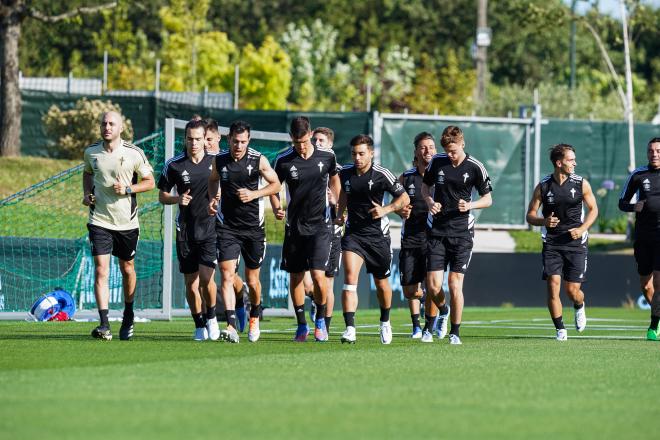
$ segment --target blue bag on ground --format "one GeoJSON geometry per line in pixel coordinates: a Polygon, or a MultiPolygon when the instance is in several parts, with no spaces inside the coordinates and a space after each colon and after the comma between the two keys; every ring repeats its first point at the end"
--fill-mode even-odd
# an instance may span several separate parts
{"type": "Polygon", "coordinates": [[[36,300],[32,306],[28,314],[31,319],[35,321],[64,320],[68,320],[72,318],[76,311],[76,307],[75,302],[70,293],[60,288],[56,288],[55,290],[43,295],[36,300]]]}

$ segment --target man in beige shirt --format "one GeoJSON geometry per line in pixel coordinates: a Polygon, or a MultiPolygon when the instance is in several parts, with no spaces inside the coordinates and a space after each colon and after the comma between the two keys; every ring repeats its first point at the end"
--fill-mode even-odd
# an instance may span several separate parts
{"type": "Polygon", "coordinates": [[[88,231],[95,265],[95,295],[101,323],[92,332],[92,336],[99,339],[108,340],[112,339],[108,318],[110,254],[115,255],[119,260],[119,265],[122,275],[125,307],[120,333],[120,340],[129,340],[133,335],[133,305],[136,283],[134,261],[139,235],[138,211],[136,193],[152,190],[155,186],[152,168],[142,150],[134,145],[121,139],[120,135],[123,130],[122,116],[118,113],[112,111],[104,114],[101,119],[100,130],[102,140],[88,147],[84,153],[83,192],[83,204],[89,207],[88,231]]]}

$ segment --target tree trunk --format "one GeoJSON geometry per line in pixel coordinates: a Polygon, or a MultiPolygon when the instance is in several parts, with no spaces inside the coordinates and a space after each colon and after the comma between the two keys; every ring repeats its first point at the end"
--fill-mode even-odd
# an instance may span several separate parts
{"type": "Polygon", "coordinates": [[[14,10],[0,16],[0,43],[1,47],[0,54],[0,69],[1,73],[0,78],[0,156],[20,156],[20,140],[22,105],[19,84],[19,59],[18,46],[20,37],[21,15],[19,11],[14,10]]]}

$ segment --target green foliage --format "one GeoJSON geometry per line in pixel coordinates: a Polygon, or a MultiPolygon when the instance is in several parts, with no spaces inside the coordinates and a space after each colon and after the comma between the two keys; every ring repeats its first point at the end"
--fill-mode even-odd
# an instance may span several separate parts
{"type": "Polygon", "coordinates": [[[243,48],[240,60],[240,101],[241,107],[246,109],[279,110],[285,109],[291,81],[291,74],[290,70],[291,64],[290,58],[273,37],[267,36],[259,49],[249,44],[243,48]]]}
{"type": "MultiPolygon", "coordinates": [[[[42,119],[47,135],[52,139],[57,139],[51,147],[51,157],[66,159],[82,159],[85,148],[99,139],[99,122],[102,114],[108,111],[115,111],[121,114],[121,108],[110,101],[92,100],[84,98],[77,101],[74,109],[63,111],[54,104],[42,119]]],[[[131,140],[133,136],[133,130],[131,121],[122,116],[124,129],[121,135],[123,139],[131,140]]]]}
{"type": "Polygon", "coordinates": [[[613,218],[603,218],[599,217],[598,220],[599,231],[605,233],[626,234],[628,227],[628,216],[624,214],[613,218]]]}

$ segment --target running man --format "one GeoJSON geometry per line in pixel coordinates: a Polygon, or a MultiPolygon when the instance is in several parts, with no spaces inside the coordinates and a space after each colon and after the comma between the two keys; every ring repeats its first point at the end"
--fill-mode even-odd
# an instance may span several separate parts
{"type": "Polygon", "coordinates": [[[218,259],[222,277],[222,295],[226,308],[227,327],[221,332],[221,338],[226,342],[239,343],[236,323],[234,279],[239,256],[243,256],[245,264],[245,276],[247,280],[251,304],[248,337],[249,342],[257,342],[260,336],[259,318],[261,306],[261,284],[259,278],[260,270],[265,254],[266,246],[264,204],[263,197],[277,193],[280,189],[280,182],[264,155],[249,147],[250,137],[250,125],[242,121],[235,121],[230,125],[229,138],[230,149],[215,156],[211,173],[208,182],[208,212],[212,215],[218,214],[217,241],[218,259]],[[268,185],[259,188],[263,179],[268,185]],[[220,190],[219,204],[215,199],[220,190]]]}
{"type": "Polygon", "coordinates": [[[103,114],[100,123],[100,132],[102,140],[86,148],[84,156],[83,189],[83,204],[89,207],[89,217],[87,225],[95,268],[95,279],[94,290],[101,324],[90,333],[95,338],[111,341],[112,337],[108,318],[110,255],[118,257],[121,272],[125,305],[120,332],[120,340],[130,340],[134,332],[134,314],[133,307],[136,284],[136,276],[134,262],[139,236],[138,206],[136,194],[153,189],[155,185],[152,169],[143,151],[134,145],[120,138],[123,128],[122,116],[116,112],[112,111],[103,114]]]}
{"type": "Polygon", "coordinates": [[[567,341],[567,331],[563,323],[560,293],[562,278],[566,293],[573,303],[575,311],[575,327],[578,332],[584,331],[587,323],[583,292],[580,286],[586,279],[588,244],[588,230],[597,218],[598,208],[590,185],[586,179],[574,173],[576,165],[575,148],[567,144],[557,144],[550,149],[550,160],[554,168],[553,173],[543,178],[536,187],[529,205],[526,218],[529,225],[542,226],[542,241],[543,279],[547,281],[547,305],[556,330],[556,340],[567,341]],[[588,211],[585,219],[583,205],[588,211]],[[542,215],[537,215],[540,207],[542,215]]]}
{"type": "MultiPolygon", "coordinates": [[[[428,216],[428,208],[421,194],[422,182],[426,169],[436,153],[435,139],[430,132],[421,132],[414,139],[414,154],[413,167],[402,174],[399,179],[410,199],[410,203],[397,212],[403,219],[403,224],[401,230],[401,249],[399,255],[400,278],[404,296],[408,299],[413,329],[410,338],[419,339],[423,342],[433,342],[432,330],[437,317],[437,309],[431,299],[431,295],[426,295],[425,306],[425,323],[423,331],[420,324],[420,302],[423,297],[422,285],[426,276],[426,248],[427,244],[426,233],[426,224],[428,216]]],[[[443,318],[445,334],[446,332],[446,314],[443,318]]],[[[440,338],[446,336],[442,334],[440,338]]]]}
{"type": "Polygon", "coordinates": [[[399,210],[408,205],[410,200],[403,187],[390,171],[383,167],[373,163],[374,151],[374,141],[367,135],[357,135],[350,141],[353,164],[345,165],[340,172],[341,190],[337,212],[337,224],[344,224],[344,209],[348,210],[345,233],[342,239],[342,253],[345,275],[345,283],[342,290],[342,305],[346,328],[341,338],[342,343],[356,343],[355,313],[357,309],[358,301],[357,288],[360,269],[364,262],[368,274],[372,274],[376,287],[380,308],[380,322],[379,331],[382,344],[390,344],[392,340],[392,331],[389,317],[391,306],[392,293],[389,278],[391,267],[392,255],[388,214],[399,210]],[[390,193],[394,201],[385,205],[385,193],[390,193]]]}
{"type": "Polygon", "coordinates": [[[297,328],[294,340],[298,342],[306,341],[309,331],[304,312],[305,294],[303,284],[304,272],[310,270],[313,283],[316,314],[314,337],[317,342],[327,341],[328,335],[324,319],[327,297],[328,285],[325,274],[330,256],[331,230],[332,226],[327,192],[328,186],[335,199],[339,192],[339,179],[337,173],[335,156],[333,151],[315,147],[311,142],[312,132],[309,119],[305,117],[296,117],[291,121],[290,131],[293,147],[280,154],[276,159],[274,168],[281,183],[286,183],[289,197],[286,213],[282,210],[279,197],[270,198],[277,219],[286,218],[285,236],[282,251],[281,269],[290,273],[290,291],[297,321],[297,328]]]}
{"type": "Polygon", "coordinates": [[[647,340],[660,341],[660,330],[658,326],[660,319],[660,137],[654,137],[647,143],[647,151],[648,165],[635,169],[629,177],[623,189],[619,202],[619,209],[625,212],[635,212],[634,253],[642,291],[651,306],[651,320],[647,333],[647,340]]]}
{"type": "Polygon", "coordinates": [[[448,284],[451,301],[451,325],[448,342],[453,345],[461,345],[460,328],[464,303],[463,288],[464,277],[467,271],[472,254],[475,219],[470,211],[492,206],[492,189],[489,176],[483,164],[465,152],[465,142],[462,130],[456,126],[448,126],[443,131],[440,142],[445,153],[434,156],[423,177],[422,196],[426,202],[429,210],[427,225],[428,236],[427,253],[427,292],[432,298],[439,310],[438,326],[442,330],[446,325],[446,319],[441,323],[441,318],[449,313],[442,287],[444,274],[449,266],[448,284]],[[472,200],[473,188],[477,191],[480,197],[476,202],[472,200]]]}
{"type": "MultiPolygon", "coordinates": [[[[236,317],[238,332],[243,333],[247,321],[247,313],[244,301],[248,294],[247,284],[242,279],[238,273],[238,263],[237,265],[237,271],[234,277],[234,289],[236,296],[236,317]]],[[[214,119],[208,118],[204,120],[206,129],[205,136],[205,150],[208,155],[214,156],[220,153],[220,146],[221,136],[218,124],[214,119]]],[[[221,290],[216,301],[221,300],[221,290]]],[[[219,193],[215,199],[219,201],[219,193]]]]}
{"type": "Polygon", "coordinates": [[[186,297],[195,326],[193,339],[197,341],[218,340],[220,333],[216,313],[216,296],[217,288],[214,278],[215,268],[217,263],[214,220],[208,215],[207,208],[209,202],[208,193],[208,181],[213,160],[213,156],[205,154],[205,123],[199,119],[193,119],[186,124],[185,133],[185,152],[172,158],[166,162],[158,183],[160,203],[168,205],[179,204],[176,222],[176,248],[180,271],[184,276],[186,291],[186,297]],[[176,186],[176,194],[170,193],[176,186]],[[205,312],[202,305],[206,306],[205,312]]]}

